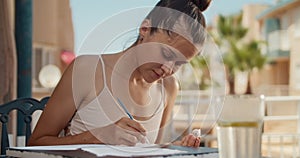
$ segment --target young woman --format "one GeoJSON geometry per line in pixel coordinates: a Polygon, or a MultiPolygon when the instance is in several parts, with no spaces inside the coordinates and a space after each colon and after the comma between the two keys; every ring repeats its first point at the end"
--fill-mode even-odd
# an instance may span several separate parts
{"type": "MultiPolygon", "coordinates": [[[[202,13],[209,5],[210,0],[161,0],[145,19],[142,23],[139,30],[139,37],[131,47],[124,51],[114,54],[109,54],[97,56],[93,55],[80,56],[68,67],[47,104],[29,141],[29,145],[87,144],[93,143],[134,145],[139,142],[160,143],[162,136],[163,130],[168,122],[174,104],[178,89],[178,85],[173,75],[180,66],[188,62],[201,51],[202,45],[205,39],[204,29],[205,25],[205,20],[202,13]],[[65,129],[66,132],[64,136],[60,137],[60,132],[65,129]]],[[[187,135],[180,141],[172,142],[176,145],[198,147],[200,143],[200,139],[192,135],[187,135]]]]}

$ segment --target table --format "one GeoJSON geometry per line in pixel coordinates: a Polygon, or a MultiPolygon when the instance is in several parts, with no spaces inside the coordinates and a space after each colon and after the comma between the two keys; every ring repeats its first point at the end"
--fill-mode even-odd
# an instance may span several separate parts
{"type": "Polygon", "coordinates": [[[188,156],[197,157],[210,158],[218,157],[217,150],[216,148],[212,148],[202,147],[196,148],[177,146],[171,145],[164,148],[155,147],[153,148],[134,146],[136,147],[123,146],[119,146],[96,144],[81,144],[77,145],[68,145],[46,146],[24,147],[13,147],[9,148],[6,152],[7,156],[16,157],[41,157],[52,158],[75,157],[84,158],[89,157],[87,158],[108,157],[106,156],[113,157],[184,157],[188,156]]]}

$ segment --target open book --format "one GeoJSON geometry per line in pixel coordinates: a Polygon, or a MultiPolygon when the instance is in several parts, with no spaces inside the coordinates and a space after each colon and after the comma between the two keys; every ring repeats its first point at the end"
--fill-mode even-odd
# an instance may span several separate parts
{"type": "Polygon", "coordinates": [[[217,149],[211,148],[202,148],[204,147],[196,148],[192,148],[176,146],[171,145],[166,148],[161,148],[155,145],[143,146],[124,146],[102,145],[92,145],[88,144],[86,145],[69,145],[47,146],[43,146],[21,147],[12,147],[7,150],[7,156],[18,157],[62,157],[66,156],[73,157],[101,157],[108,156],[123,157],[127,157],[162,156],[186,155],[193,155],[202,154],[213,153],[217,152],[217,149]]]}

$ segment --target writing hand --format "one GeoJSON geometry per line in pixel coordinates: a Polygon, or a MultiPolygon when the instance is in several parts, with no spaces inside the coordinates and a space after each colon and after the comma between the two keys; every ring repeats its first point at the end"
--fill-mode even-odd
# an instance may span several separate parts
{"type": "Polygon", "coordinates": [[[185,136],[184,136],[181,141],[177,141],[172,144],[177,145],[184,146],[193,147],[199,147],[200,145],[200,137],[196,137],[192,134],[190,134],[185,136]]]}
{"type": "Polygon", "coordinates": [[[145,143],[145,136],[146,131],[143,126],[139,123],[126,117],[123,117],[115,123],[110,125],[92,130],[91,133],[95,135],[95,137],[105,144],[118,145],[127,145],[132,146],[139,142],[144,143],[145,143]]]}

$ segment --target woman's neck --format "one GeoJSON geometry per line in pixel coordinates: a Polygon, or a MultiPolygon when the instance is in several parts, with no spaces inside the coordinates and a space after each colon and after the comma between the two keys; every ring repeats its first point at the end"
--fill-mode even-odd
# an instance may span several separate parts
{"type": "Polygon", "coordinates": [[[154,83],[150,83],[146,82],[146,81],[143,77],[141,73],[140,73],[138,69],[134,70],[130,78],[130,82],[135,85],[138,85],[142,87],[147,88],[152,87],[150,86],[154,83]]]}
{"type": "MultiPolygon", "coordinates": [[[[137,67],[133,72],[132,72],[130,77],[129,80],[130,83],[136,86],[140,86],[145,88],[149,88],[153,83],[149,83],[144,79],[142,74],[139,70],[138,66],[137,67]]],[[[108,62],[105,64],[109,65],[110,68],[114,69],[115,65],[120,61],[118,60],[124,60],[121,58],[127,55],[126,53],[133,53],[131,52],[126,52],[130,49],[126,49],[126,50],[113,54],[111,54],[105,55],[107,59],[108,62]]],[[[131,55],[130,54],[129,58],[125,57],[126,59],[126,62],[120,62],[120,64],[124,64],[125,67],[129,66],[125,64],[134,64],[138,65],[138,63],[136,63],[137,61],[132,57],[136,57],[131,55]],[[131,61],[127,61],[127,60],[131,59],[129,60],[131,61]]],[[[118,72],[121,74],[122,74],[122,72],[118,72]]],[[[120,67],[120,65],[117,66],[120,67]]]]}

